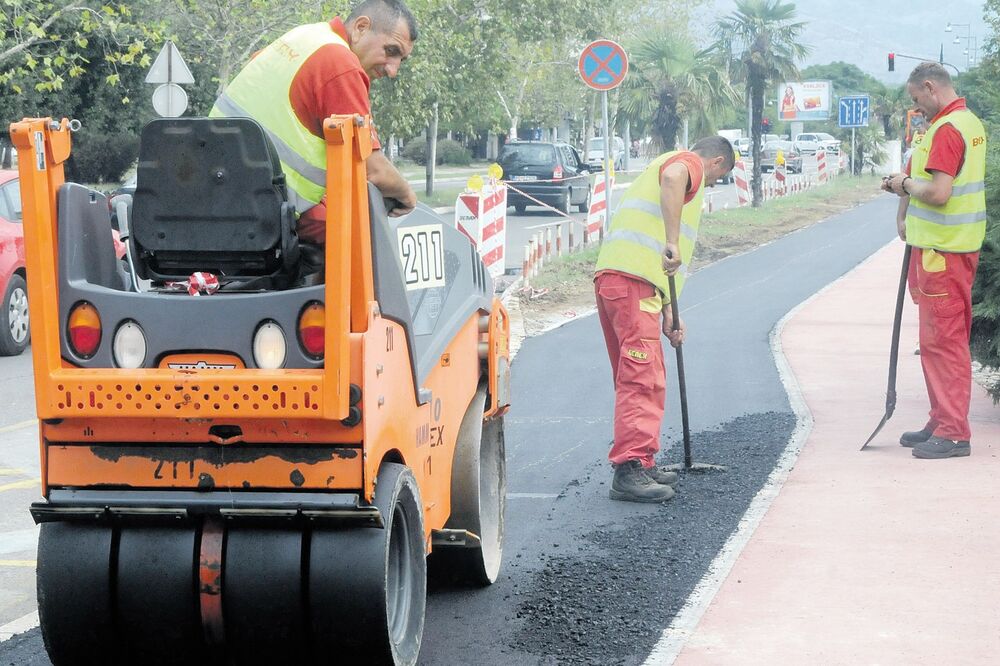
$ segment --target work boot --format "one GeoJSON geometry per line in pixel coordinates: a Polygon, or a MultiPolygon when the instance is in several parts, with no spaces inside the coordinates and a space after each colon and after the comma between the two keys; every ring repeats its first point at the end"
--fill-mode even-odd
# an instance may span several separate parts
{"type": "Polygon", "coordinates": [[[658,466],[654,466],[644,470],[650,478],[658,484],[672,486],[676,484],[679,478],[677,473],[658,466]]]}
{"type": "Polygon", "coordinates": [[[651,478],[638,460],[631,460],[615,466],[614,476],[609,493],[609,497],[614,500],[651,503],[657,503],[671,499],[674,495],[674,491],[670,486],[657,483],[651,478]]]}
{"type": "Polygon", "coordinates": [[[953,457],[963,457],[971,455],[970,441],[956,441],[936,436],[931,436],[927,441],[915,444],[913,447],[912,456],[923,459],[939,459],[953,457]]]}
{"type": "Polygon", "coordinates": [[[910,431],[904,432],[900,438],[900,445],[904,447],[913,447],[914,445],[928,441],[932,437],[933,431],[925,427],[925,428],[918,431],[910,431]]]}

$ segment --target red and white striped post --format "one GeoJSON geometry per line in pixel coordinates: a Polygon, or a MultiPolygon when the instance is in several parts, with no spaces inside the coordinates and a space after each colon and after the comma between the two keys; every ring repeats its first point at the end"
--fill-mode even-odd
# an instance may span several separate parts
{"type": "MultiPolygon", "coordinates": [[[[604,232],[605,211],[607,210],[609,198],[605,190],[606,184],[604,174],[598,174],[595,178],[595,182],[592,190],[589,209],[584,230],[584,244],[589,245],[593,240],[595,234],[599,241],[603,242],[604,232]]],[[[611,188],[614,188],[614,176],[610,176],[611,188]]]]}
{"type": "Polygon", "coordinates": [[[562,223],[556,223],[556,251],[557,257],[563,257],[562,244],[562,223]]]}
{"type": "Polygon", "coordinates": [[[738,206],[750,205],[751,200],[749,186],[749,181],[747,175],[746,163],[742,160],[738,160],[735,165],[733,171],[738,197],[738,206]]]}
{"type": "Polygon", "coordinates": [[[817,152],[817,178],[820,185],[826,184],[828,180],[826,157],[826,152],[821,150],[817,152]]]}

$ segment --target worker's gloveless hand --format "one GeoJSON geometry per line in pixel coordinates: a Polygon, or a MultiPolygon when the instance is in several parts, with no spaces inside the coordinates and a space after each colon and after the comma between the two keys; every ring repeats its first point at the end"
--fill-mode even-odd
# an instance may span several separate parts
{"type": "Polygon", "coordinates": [[[391,217],[401,217],[413,211],[417,203],[417,198],[415,193],[411,188],[408,193],[408,196],[403,199],[393,199],[396,204],[387,214],[391,217]]]}
{"type": "Polygon", "coordinates": [[[667,305],[663,310],[663,316],[662,329],[663,333],[668,339],[672,347],[677,348],[685,341],[686,327],[682,318],[678,317],[678,330],[673,330],[673,317],[671,308],[667,305]]]}
{"type": "Polygon", "coordinates": [[[665,274],[670,275],[674,275],[679,270],[681,263],[680,251],[676,244],[667,242],[665,245],[662,255],[662,266],[665,274]]]}

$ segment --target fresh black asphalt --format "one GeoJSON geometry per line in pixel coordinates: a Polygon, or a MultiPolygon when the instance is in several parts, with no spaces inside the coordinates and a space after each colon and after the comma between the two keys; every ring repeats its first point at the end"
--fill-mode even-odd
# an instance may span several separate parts
{"type": "MultiPolygon", "coordinates": [[[[508,499],[504,569],[498,582],[488,589],[434,588],[429,595],[421,665],[640,664],[703,574],[772,470],[796,423],[771,355],[769,336],[776,323],[792,308],[860,263],[894,236],[896,199],[886,196],[751,252],[707,267],[690,279],[681,300],[682,314],[689,331],[684,349],[695,460],[727,465],[728,471],[683,476],[675,498],[665,505],[640,505],[608,501],[609,466],[606,461],[613,401],[609,364],[597,318],[591,316],[525,342],[513,366],[514,407],[507,417],[508,499]]],[[[0,665],[48,664],[37,629],[0,645],[0,665]]],[[[680,462],[680,430],[676,383],[669,384],[663,462],[680,462]]],[[[668,375],[674,377],[673,351],[667,346],[668,375]]],[[[886,289],[894,289],[895,278],[887,276],[886,289]]],[[[850,340],[843,341],[843,353],[850,353],[850,340]]],[[[892,313],[887,313],[887,345],[892,313]]]]}

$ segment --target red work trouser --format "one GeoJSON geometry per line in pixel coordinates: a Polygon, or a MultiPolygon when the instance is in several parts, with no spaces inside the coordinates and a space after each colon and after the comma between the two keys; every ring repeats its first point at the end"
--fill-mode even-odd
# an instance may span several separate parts
{"type": "Polygon", "coordinates": [[[642,311],[640,301],[656,296],[655,288],[646,281],[616,273],[600,273],[595,280],[597,306],[611,364],[615,387],[614,440],[609,459],[615,465],[635,459],[640,460],[645,467],[653,467],[655,454],[659,451],[660,426],[664,416],[665,370],[661,340],[661,312],[642,311]]]}
{"type": "Polygon", "coordinates": [[[948,253],[914,247],[912,251],[908,283],[919,312],[919,341],[921,361],[930,403],[929,419],[926,427],[937,436],[956,441],[970,440],[971,432],[968,417],[971,395],[971,357],[969,344],[972,319],[971,291],[980,253],[948,253]]]}

